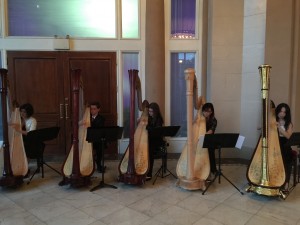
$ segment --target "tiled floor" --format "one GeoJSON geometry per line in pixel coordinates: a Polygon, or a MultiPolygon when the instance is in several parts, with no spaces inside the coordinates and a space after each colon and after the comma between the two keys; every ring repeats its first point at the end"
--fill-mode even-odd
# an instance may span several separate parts
{"type": "MultiPolygon", "coordinates": [[[[56,225],[98,225],[113,224],[132,225],[139,224],[148,225],[181,224],[185,225],[192,224],[196,225],[245,224],[249,225],[256,224],[272,225],[283,224],[300,224],[300,184],[293,190],[286,200],[275,197],[266,197],[244,191],[247,186],[246,173],[247,166],[243,165],[222,165],[223,174],[239,188],[245,194],[242,195],[229,183],[221,176],[221,183],[214,182],[203,196],[201,190],[193,191],[188,191],[176,186],[176,179],[171,176],[164,178],[159,177],[154,185],[148,181],[144,186],[132,186],[117,182],[119,161],[108,161],[105,176],[105,183],[112,184],[118,187],[117,189],[103,188],[92,192],[88,191],[100,182],[101,173],[94,173],[93,184],[89,187],[78,189],[67,186],[59,186],[58,184],[61,179],[60,175],[45,167],[45,178],[41,178],[40,174],[36,175],[29,185],[25,183],[17,189],[0,188],[0,225],[39,225],[43,224],[56,225]]],[[[168,160],[168,167],[174,174],[177,160],[168,160]]],[[[157,170],[160,162],[156,160],[155,169],[157,170]]],[[[56,168],[61,167],[57,163],[56,168]]],[[[35,165],[32,164],[32,171],[35,165]]]]}

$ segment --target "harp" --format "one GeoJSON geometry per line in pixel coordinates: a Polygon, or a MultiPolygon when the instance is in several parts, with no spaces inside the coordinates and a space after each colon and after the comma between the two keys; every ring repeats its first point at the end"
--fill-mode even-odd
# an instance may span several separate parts
{"type": "Polygon", "coordinates": [[[145,183],[146,178],[146,174],[149,166],[148,145],[148,132],[146,129],[148,122],[148,106],[149,104],[145,99],[142,104],[141,95],[141,87],[140,80],[138,76],[138,70],[129,70],[130,86],[130,134],[129,145],[124,154],[120,162],[119,167],[119,181],[127,184],[140,185],[145,183]],[[135,101],[136,91],[137,93],[138,108],[142,113],[140,120],[136,129],[135,128],[136,119],[135,118],[135,101]]]}
{"type": "Polygon", "coordinates": [[[197,82],[194,69],[189,68],[185,70],[187,104],[187,141],[183,149],[180,157],[177,164],[176,171],[178,177],[177,186],[181,187],[184,189],[190,190],[205,189],[205,181],[209,175],[210,171],[209,157],[207,148],[202,148],[202,147],[199,141],[200,136],[204,136],[206,132],[206,122],[204,117],[202,114],[202,106],[205,102],[204,97],[198,97],[198,93],[197,82]],[[193,122],[193,115],[193,103],[197,113],[193,122]]]}
{"type": "Polygon", "coordinates": [[[71,71],[72,79],[72,105],[73,113],[72,117],[73,121],[73,132],[72,145],[68,155],[63,164],[62,169],[63,179],[58,185],[64,185],[69,184],[72,186],[77,187],[86,186],[90,184],[90,178],[94,171],[93,151],[92,147],[92,143],[86,142],[87,127],[90,127],[90,111],[89,107],[84,107],[83,98],[83,89],[81,79],[81,69],[76,69],[71,71]],[[85,123],[84,124],[80,124],[79,118],[80,116],[85,123]]]}
{"type": "Polygon", "coordinates": [[[270,73],[271,66],[267,65],[259,65],[259,70],[261,78],[262,86],[261,93],[262,91],[262,131],[255,150],[247,170],[247,178],[250,184],[246,191],[268,196],[278,196],[285,198],[286,196],[281,192],[280,187],[284,184],[285,180],[285,171],[283,159],[281,153],[277,128],[276,124],[275,105],[270,103],[269,99],[270,73]]]}
{"type": "Polygon", "coordinates": [[[0,69],[1,81],[1,93],[2,113],[3,135],[3,144],[1,149],[0,164],[0,168],[3,169],[3,176],[0,181],[0,186],[17,186],[23,183],[23,178],[26,174],[28,170],[28,164],[24,146],[22,134],[18,132],[13,128],[17,126],[21,128],[21,120],[19,108],[15,107],[11,113],[10,118],[10,124],[13,124],[13,126],[8,126],[8,114],[10,114],[10,110],[11,106],[10,101],[7,74],[8,71],[5,69],[0,69]]]}

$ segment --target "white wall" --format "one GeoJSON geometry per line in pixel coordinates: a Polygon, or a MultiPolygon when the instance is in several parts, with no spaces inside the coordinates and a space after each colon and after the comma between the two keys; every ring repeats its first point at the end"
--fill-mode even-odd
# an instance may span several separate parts
{"type": "Polygon", "coordinates": [[[261,80],[258,69],[258,65],[268,63],[264,61],[266,19],[266,0],[245,0],[244,9],[244,26],[243,31],[244,35],[243,42],[243,56],[242,71],[241,94],[241,116],[240,131],[242,135],[246,137],[244,145],[243,151],[239,152],[242,158],[250,158],[257,142],[261,131],[257,129],[262,127],[261,122],[262,115],[261,108],[262,103],[261,96],[261,80]]]}
{"type": "MultiPolygon", "coordinates": [[[[240,110],[241,106],[241,88],[242,76],[243,54],[243,32],[244,10],[244,2],[240,0],[213,0],[209,2],[209,14],[208,19],[209,23],[208,66],[207,87],[208,93],[208,101],[211,101],[215,107],[215,112],[218,123],[216,133],[240,133],[241,114],[240,110]]],[[[223,151],[222,157],[236,157],[237,150],[227,149],[223,151]]]]}

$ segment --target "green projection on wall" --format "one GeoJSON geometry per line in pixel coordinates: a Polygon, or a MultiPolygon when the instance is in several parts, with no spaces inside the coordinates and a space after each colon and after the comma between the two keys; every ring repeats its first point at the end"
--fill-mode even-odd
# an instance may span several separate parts
{"type": "Polygon", "coordinates": [[[8,30],[8,36],[52,36],[57,35],[63,37],[67,35],[74,37],[101,38],[117,38],[117,2],[121,1],[120,5],[124,7],[122,23],[122,36],[128,38],[138,38],[138,31],[139,27],[138,16],[138,4],[139,0],[25,0],[7,0],[8,30]]]}

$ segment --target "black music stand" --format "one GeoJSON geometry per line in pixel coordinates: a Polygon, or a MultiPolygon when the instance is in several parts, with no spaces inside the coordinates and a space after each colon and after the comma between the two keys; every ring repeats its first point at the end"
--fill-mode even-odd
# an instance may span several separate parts
{"type": "Polygon", "coordinates": [[[203,147],[204,148],[209,148],[207,149],[213,148],[213,150],[218,149],[218,168],[214,178],[208,185],[206,188],[202,193],[203,196],[213,182],[215,181],[218,176],[219,178],[219,183],[221,183],[221,176],[222,176],[236,189],[243,195],[243,192],[239,189],[222,173],[221,166],[221,148],[231,148],[235,147],[239,136],[239,134],[233,133],[220,133],[216,134],[206,134],[204,138],[203,147]]]}
{"type": "MultiPolygon", "coordinates": [[[[115,126],[111,126],[113,127],[107,127],[97,128],[89,127],[87,130],[87,135],[86,140],[89,142],[98,142],[100,141],[102,145],[102,160],[101,165],[102,163],[102,168],[104,168],[104,155],[105,143],[108,141],[115,141],[121,138],[122,136],[123,131],[123,127],[115,126]]],[[[104,172],[102,172],[102,179],[98,185],[94,187],[90,190],[91,192],[99,188],[107,187],[111,187],[112,188],[117,189],[117,187],[113,185],[107,184],[104,181],[104,172]]]]}
{"type": "Polygon", "coordinates": [[[30,144],[28,145],[34,148],[38,148],[39,149],[35,149],[35,157],[37,158],[38,162],[37,168],[32,175],[27,183],[28,185],[32,179],[35,175],[37,173],[41,170],[42,170],[42,178],[44,178],[44,165],[45,165],[60,175],[62,174],[59,171],[52,167],[44,161],[44,157],[43,156],[45,144],[43,143],[46,141],[52,140],[56,138],[57,138],[60,128],[61,127],[49,127],[51,128],[46,128],[30,131],[26,136],[26,142],[30,144]]]}
{"type": "MultiPolygon", "coordinates": [[[[171,137],[175,136],[178,131],[179,130],[180,126],[167,126],[163,127],[158,127],[152,128],[148,130],[150,136],[155,138],[155,137],[159,138],[164,137],[171,137]]],[[[156,181],[158,176],[159,176],[162,178],[164,178],[170,175],[177,179],[177,175],[176,177],[167,167],[167,144],[161,148],[164,148],[163,150],[161,149],[161,151],[166,151],[161,153],[165,155],[164,158],[163,160],[162,158],[162,164],[158,171],[155,173],[154,177],[153,186],[156,181]],[[168,174],[164,174],[167,173],[168,171],[168,174]]]]}

